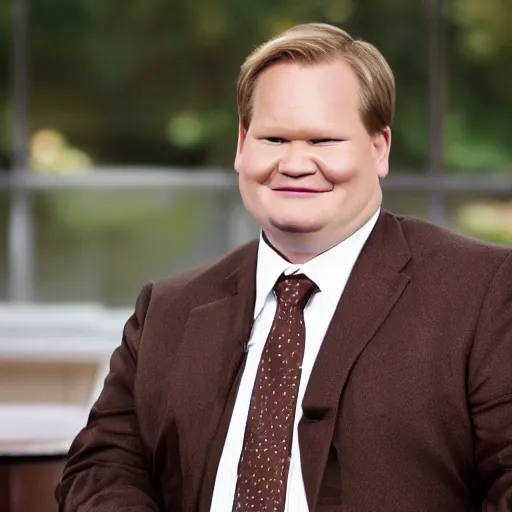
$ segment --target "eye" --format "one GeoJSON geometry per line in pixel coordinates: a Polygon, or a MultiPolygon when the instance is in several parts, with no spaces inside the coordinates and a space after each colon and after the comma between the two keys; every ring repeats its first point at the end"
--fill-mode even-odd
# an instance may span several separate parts
{"type": "Polygon", "coordinates": [[[264,138],[265,141],[273,144],[282,144],[286,142],[287,142],[287,140],[283,138],[277,137],[268,137],[264,138]]]}
{"type": "Polygon", "coordinates": [[[311,144],[316,145],[327,145],[337,143],[337,142],[341,142],[341,139],[329,139],[325,138],[327,139],[314,139],[310,141],[311,144]]]}

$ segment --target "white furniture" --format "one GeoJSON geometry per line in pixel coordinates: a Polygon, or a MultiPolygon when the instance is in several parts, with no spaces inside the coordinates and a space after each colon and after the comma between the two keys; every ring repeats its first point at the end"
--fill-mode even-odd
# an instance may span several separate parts
{"type": "Polygon", "coordinates": [[[89,410],[88,406],[78,405],[47,403],[25,404],[5,404],[0,404],[0,456],[7,456],[11,457],[59,455],[66,454],[73,439],[86,423],[89,410]]]}
{"type": "Polygon", "coordinates": [[[132,311],[124,309],[109,309],[96,305],[72,305],[0,304],[0,360],[61,361],[97,361],[108,357],[121,340],[122,330],[132,311]]]}
{"type": "Polygon", "coordinates": [[[124,325],[132,312],[127,310],[109,310],[96,305],[23,305],[0,304],[0,512],[25,512],[33,510],[40,512],[53,512],[57,510],[53,494],[62,469],[62,463],[76,434],[85,426],[90,408],[102,389],[112,351],[120,344],[124,325]]]}

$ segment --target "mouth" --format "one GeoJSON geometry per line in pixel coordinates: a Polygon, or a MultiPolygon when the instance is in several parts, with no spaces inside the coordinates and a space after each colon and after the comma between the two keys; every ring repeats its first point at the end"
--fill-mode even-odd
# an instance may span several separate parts
{"type": "Polygon", "coordinates": [[[271,190],[285,196],[304,197],[318,195],[324,193],[324,191],[309,188],[301,187],[278,187],[271,190]]]}

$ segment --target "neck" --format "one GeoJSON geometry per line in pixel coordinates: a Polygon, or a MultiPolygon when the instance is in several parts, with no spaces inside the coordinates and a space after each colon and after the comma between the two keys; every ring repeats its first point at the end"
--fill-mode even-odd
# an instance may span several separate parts
{"type": "Polygon", "coordinates": [[[324,252],[335,246],[338,242],[331,244],[313,244],[311,240],[311,234],[283,233],[276,237],[269,233],[264,233],[264,237],[269,245],[286,260],[293,264],[303,264],[313,259],[324,252]],[[300,239],[308,238],[308,242],[300,239]]]}
{"type": "Polygon", "coordinates": [[[327,236],[321,231],[310,233],[284,232],[276,230],[270,230],[264,231],[263,235],[268,244],[285,259],[293,264],[304,264],[341,243],[355,233],[366,224],[376,211],[368,215],[364,219],[350,223],[340,232],[327,236]]]}
{"type": "Polygon", "coordinates": [[[308,262],[329,249],[331,247],[327,247],[323,249],[318,248],[315,250],[312,248],[306,248],[300,244],[275,242],[273,238],[266,237],[267,243],[287,261],[293,264],[303,264],[308,262]]]}

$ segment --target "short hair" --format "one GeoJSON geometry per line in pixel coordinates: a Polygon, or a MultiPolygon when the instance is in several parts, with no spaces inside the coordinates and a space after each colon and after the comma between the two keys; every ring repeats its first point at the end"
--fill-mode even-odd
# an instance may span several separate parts
{"type": "Polygon", "coordinates": [[[295,26],[263,43],[250,53],[241,67],[237,83],[237,99],[239,119],[244,128],[248,129],[252,118],[253,100],[255,89],[259,75],[272,64],[282,61],[293,61],[308,65],[320,64],[341,58],[349,64],[357,77],[360,85],[360,103],[359,108],[363,122],[369,133],[373,135],[381,132],[392,123],[396,93],[394,75],[387,61],[376,47],[367,42],[355,39],[342,29],[331,25],[320,23],[309,23],[295,26]]]}

